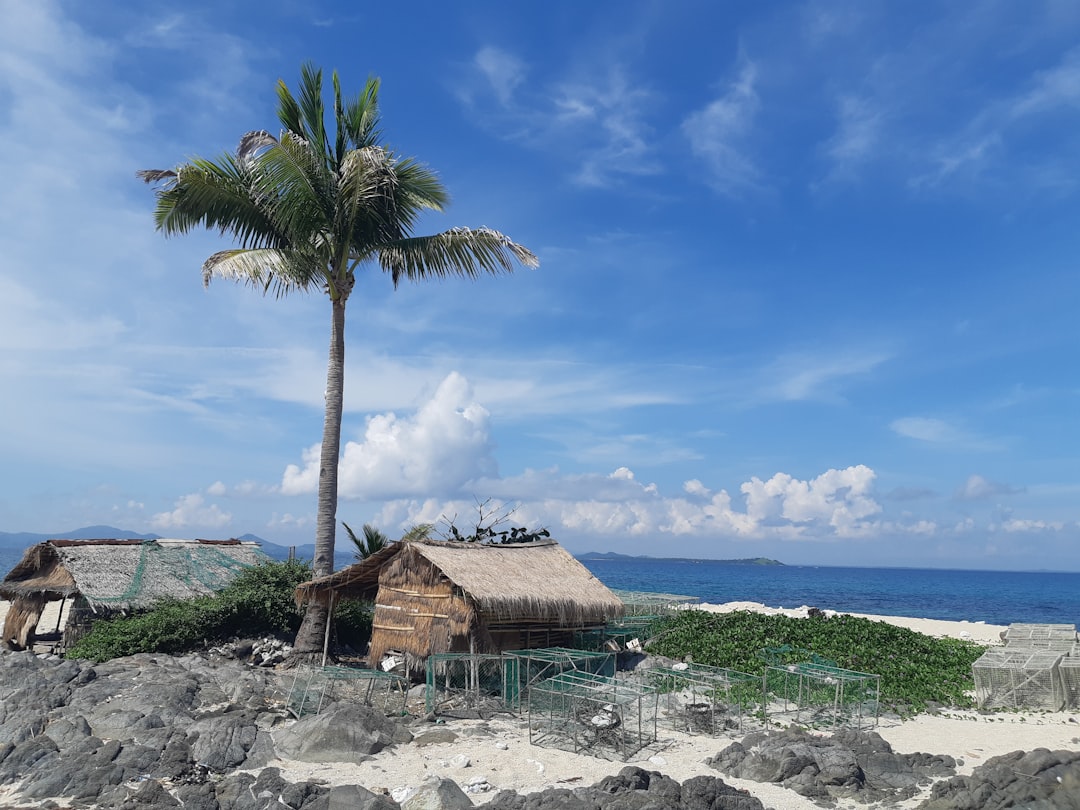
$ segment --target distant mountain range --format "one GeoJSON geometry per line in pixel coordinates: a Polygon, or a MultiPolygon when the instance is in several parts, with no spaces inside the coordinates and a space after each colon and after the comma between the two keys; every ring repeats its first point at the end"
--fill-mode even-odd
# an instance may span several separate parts
{"type": "MultiPolygon", "coordinates": [[[[106,525],[96,525],[58,533],[41,534],[25,532],[19,533],[0,532],[0,579],[18,562],[27,548],[50,539],[90,540],[97,539],[138,539],[147,540],[160,539],[162,535],[150,534],[140,534],[106,525]]],[[[732,565],[779,566],[785,564],[769,558],[753,558],[718,560],[705,560],[693,558],[672,558],[643,555],[634,556],[610,552],[587,552],[576,557],[582,561],[657,560],[718,563],[732,565]]],[[[287,560],[290,556],[290,548],[272,543],[250,533],[234,539],[259,543],[263,551],[272,559],[287,560]]],[[[335,568],[340,569],[356,561],[350,545],[339,543],[335,559],[335,568]]],[[[293,547],[293,555],[298,559],[310,561],[314,556],[314,544],[293,547]]]]}
{"type": "Polygon", "coordinates": [[[636,556],[621,554],[613,552],[588,552],[584,554],[577,555],[577,559],[584,561],[646,560],[692,562],[706,562],[731,565],[782,566],[786,564],[776,560],[762,557],[757,558],[723,559],[653,557],[648,555],[640,555],[636,556]]]}
{"type": "MultiPolygon", "coordinates": [[[[96,525],[64,532],[43,534],[25,532],[17,533],[0,532],[0,579],[21,559],[24,551],[29,547],[51,539],[91,540],[98,539],[125,539],[146,540],[161,539],[161,535],[151,534],[140,534],[104,525],[96,525]]],[[[252,534],[247,534],[233,539],[259,543],[263,551],[270,557],[277,560],[287,560],[290,556],[290,547],[277,545],[252,534]]],[[[356,561],[353,552],[339,550],[335,555],[335,568],[341,568],[356,561]]],[[[297,559],[310,560],[314,558],[314,544],[294,547],[294,555],[297,559]]]]}

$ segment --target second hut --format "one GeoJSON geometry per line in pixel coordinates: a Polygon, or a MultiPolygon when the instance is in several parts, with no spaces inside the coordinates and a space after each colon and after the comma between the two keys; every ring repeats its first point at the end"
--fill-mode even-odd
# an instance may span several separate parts
{"type": "Polygon", "coordinates": [[[371,666],[378,666],[386,655],[401,654],[410,672],[421,672],[429,654],[448,652],[498,653],[503,651],[569,645],[575,633],[595,629],[625,613],[624,603],[568,552],[554,541],[500,544],[423,540],[394,543],[364,560],[327,576],[299,585],[296,600],[301,604],[314,600],[333,605],[341,599],[357,599],[375,602],[371,641],[367,658],[371,666]]]}

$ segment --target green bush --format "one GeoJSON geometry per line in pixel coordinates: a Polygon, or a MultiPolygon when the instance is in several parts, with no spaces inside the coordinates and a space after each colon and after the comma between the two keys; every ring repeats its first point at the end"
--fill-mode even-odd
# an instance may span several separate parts
{"type": "Polygon", "coordinates": [[[335,605],[333,617],[337,646],[359,652],[364,651],[371,637],[374,605],[353,600],[344,600],[335,605]]]}
{"type": "Polygon", "coordinates": [[[231,584],[215,595],[184,601],[163,601],[147,612],[95,622],[91,631],[67,651],[67,657],[100,661],[141,652],[181,653],[240,636],[275,635],[293,635],[299,628],[303,613],[295,606],[294,595],[295,587],[313,576],[309,563],[296,561],[280,562],[272,561],[250,567],[241,572],[231,584]]]}
{"type": "Polygon", "coordinates": [[[649,652],[680,659],[690,656],[694,662],[756,674],[763,673],[766,666],[760,651],[790,645],[835,661],[841,668],[880,675],[882,704],[901,714],[919,712],[936,705],[967,707],[973,704],[967,692],[974,689],[972,665],[985,649],[975,642],[935,638],[886,623],[845,615],[799,618],[743,612],[718,614],[694,610],[680,613],[660,623],[649,645],[649,652]]]}

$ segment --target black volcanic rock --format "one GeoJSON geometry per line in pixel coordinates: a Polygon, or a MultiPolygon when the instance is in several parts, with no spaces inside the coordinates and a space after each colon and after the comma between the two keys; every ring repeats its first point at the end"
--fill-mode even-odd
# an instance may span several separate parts
{"type": "Polygon", "coordinates": [[[878,733],[851,729],[840,729],[830,736],[819,737],[799,729],[791,728],[781,731],[758,732],[732,744],[706,762],[711,766],[732,777],[779,784],[813,800],[830,803],[838,798],[853,799],[862,802],[897,801],[913,797],[921,786],[929,784],[933,778],[955,775],[955,761],[950,757],[925,754],[897,754],[878,733]]]}

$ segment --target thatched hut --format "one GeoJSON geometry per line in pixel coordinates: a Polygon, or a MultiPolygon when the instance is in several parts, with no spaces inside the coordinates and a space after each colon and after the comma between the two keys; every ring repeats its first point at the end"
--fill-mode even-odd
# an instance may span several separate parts
{"type": "Polygon", "coordinates": [[[368,661],[377,666],[389,652],[403,654],[411,671],[420,671],[429,654],[445,652],[495,653],[508,650],[569,645],[575,632],[594,629],[625,613],[623,602],[555,541],[493,545],[478,543],[423,540],[394,543],[361,562],[297,587],[298,604],[316,600],[329,604],[341,599],[358,599],[376,602],[368,661]]]}
{"type": "Polygon", "coordinates": [[[185,599],[212,594],[226,585],[244,568],[269,559],[255,543],[235,540],[105,540],[51,540],[32,546],[0,584],[0,597],[11,601],[4,624],[3,645],[11,650],[32,648],[43,612],[48,602],[61,601],[61,616],[65,601],[71,601],[60,641],[61,649],[70,646],[97,618],[145,609],[164,598],[185,599]]]}

